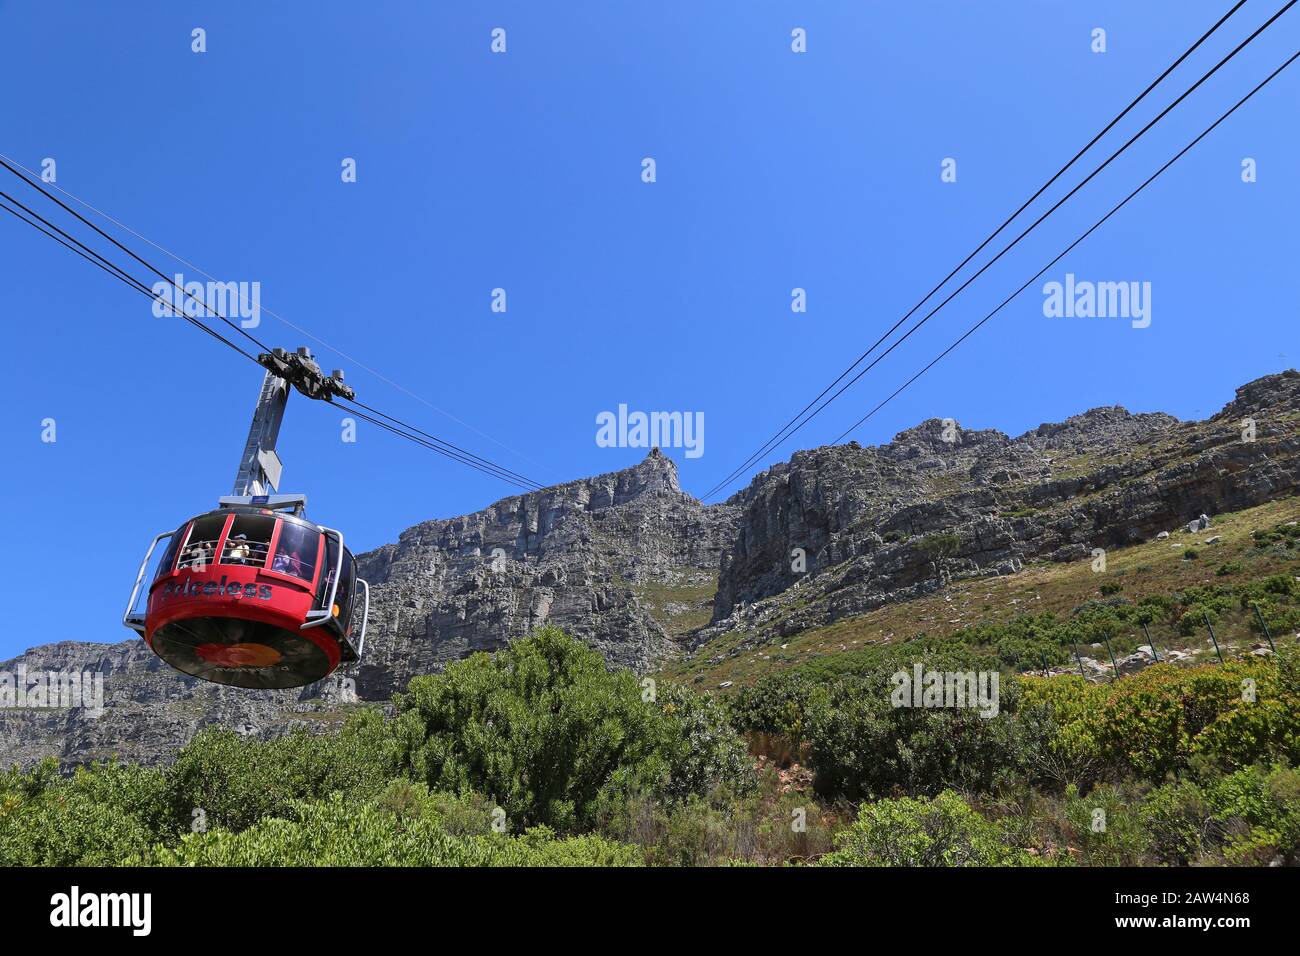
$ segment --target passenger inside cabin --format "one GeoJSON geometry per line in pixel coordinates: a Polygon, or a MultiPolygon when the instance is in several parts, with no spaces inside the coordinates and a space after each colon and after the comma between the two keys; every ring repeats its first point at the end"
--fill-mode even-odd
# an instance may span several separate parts
{"type": "Polygon", "coordinates": [[[319,544],[319,533],[314,529],[287,522],[282,522],[271,565],[271,570],[297,577],[309,582],[313,579],[315,568],[315,561],[319,544]]]}
{"type": "Polygon", "coordinates": [[[303,563],[298,551],[288,553],[282,552],[277,554],[273,563],[273,570],[292,575],[303,577],[303,563]]]}
{"type": "Polygon", "coordinates": [[[236,535],[228,546],[228,563],[246,565],[250,563],[251,552],[246,535],[241,533],[236,535]]]}

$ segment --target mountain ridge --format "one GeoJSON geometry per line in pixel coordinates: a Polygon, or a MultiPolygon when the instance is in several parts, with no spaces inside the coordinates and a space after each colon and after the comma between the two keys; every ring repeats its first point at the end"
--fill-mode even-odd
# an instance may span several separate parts
{"type": "Polygon", "coordinates": [[[496,650],[545,622],[558,626],[599,650],[609,663],[646,673],[723,633],[737,632],[752,642],[814,628],[933,590],[952,577],[1017,573],[1023,562],[1083,560],[1092,548],[1136,543],[1205,512],[1237,510],[1300,491],[1300,373],[1289,370],[1247,382],[1221,411],[1200,422],[1103,406],[1010,437],[994,429],[966,430],[952,420],[928,419],[879,446],[837,445],[804,450],[762,472],[724,502],[706,506],[681,489],[674,463],[655,449],[635,466],[500,499],[472,514],[418,523],[392,542],[358,556],[359,571],[373,584],[372,628],[362,664],[307,688],[270,693],[218,687],[169,671],[137,638],[110,645],[66,641],[37,646],[0,665],[0,672],[68,670],[103,674],[106,710],[98,719],[78,711],[0,710],[0,763],[27,765],[51,755],[66,765],[114,756],[146,763],[162,762],[205,724],[219,722],[255,736],[333,725],[355,701],[384,701],[414,676],[476,652],[496,650]],[[952,553],[936,558],[926,540],[944,534],[957,539],[952,553]],[[1245,440],[1244,418],[1254,419],[1252,440],[1245,440]]]}

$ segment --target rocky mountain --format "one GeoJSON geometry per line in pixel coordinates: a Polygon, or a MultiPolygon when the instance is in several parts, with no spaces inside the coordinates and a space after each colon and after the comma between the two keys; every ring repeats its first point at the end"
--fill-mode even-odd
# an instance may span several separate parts
{"type": "Polygon", "coordinates": [[[899,434],[890,444],[866,449],[854,443],[805,451],[760,475],[728,503],[740,509],[736,539],[723,555],[713,623],[692,635],[697,644],[731,629],[754,633],[756,639],[793,634],[933,589],[941,576],[1015,573],[1029,559],[1064,561],[1090,558],[1092,549],[1137,543],[1202,515],[1243,509],[1300,491],[1300,373],[1290,370],[1239,387],[1234,400],[1206,421],[1182,422],[1165,414],[1132,414],[1119,407],[1094,409],[1057,424],[1045,424],[1014,439],[994,430],[965,431],[954,421],[931,420],[899,434]],[[804,569],[798,570],[796,548],[802,553],[804,569]]]}
{"type": "Polygon", "coordinates": [[[599,649],[611,663],[645,671],[674,652],[681,621],[711,605],[721,554],[735,536],[735,506],[705,507],[680,490],[673,462],[655,450],[636,467],[508,498],[469,516],[423,523],[404,532],[397,543],[359,557],[359,573],[373,585],[375,640],[357,679],[364,697],[385,698],[416,673],[427,672],[476,651],[492,651],[541,624],[555,624],[599,649]]]}
{"type": "Polygon", "coordinates": [[[1206,513],[1236,510],[1300,492],[1300,374],[1292,370],[1249,382],[1218,415],[1198,423],[1104,407],[1011,438],[999,432],[965,430],[955,421],[928,420],[880,447],[830,446],[803,452],[761,474],[725,503],[706,506],[680,490],[674,464],[656,451],[632,468],[504,499],[469,516],[425,522],[404,532],[397,542],[358,557],[360,571],[373,585],[371,630],[363,663],[309,688],[275,693],[245,691],[198,682],[166,669],[138,639],[111,645],[66,642],[38,647],[0,666],[0,673],[92,672],[103,677],[104,712],[54,708],[0,710],[0,766],[55,756],[66,765],[112,756],[144,762],[164,761],[202,726],[216,722],[256,736],[334,725],[353,701],[384,700],[414,677],[479,650],[492,651],[544,622],[559,626],[599,649],[612,664],[645,671],[721,633],[736,632],[755,641],[791,634],[925,592],[951,576],[1013,574],[1029,560],[1085,560],[1093,550],[1141,541],[1206,513]]]}

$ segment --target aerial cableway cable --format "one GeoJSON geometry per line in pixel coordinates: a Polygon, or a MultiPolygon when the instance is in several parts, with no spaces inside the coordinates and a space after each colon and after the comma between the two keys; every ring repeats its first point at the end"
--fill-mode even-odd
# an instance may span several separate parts
{"type": "Polygon", "coordinates": [[[886,355],[929,321],[932,317],[1017,244],[1028,234],[1103,170],[1217,71],[1256,38],[1298,0],[1291,0],[1286,5],[1201,77],[1079,183],[1006,246],[894,342],[887,351],[881,353],[859,371],[801,423],[795,431],[805,425],[882,360],[886,355]]]}
{"type": "MultiPolygon", "coordinates": [[[[532,464],[545,468],[521,453],[442,408],[344,350],[286,318],[263,303],[259,302],[260,311],[270,315],[288,327],[385,383],[505,450],[532,464]]],[[[61,186],[50,183],[52,188],[114,226],[154,248],[176,262],[212,281],[219,281],[213,274],[130,227],[125,223],[61,186]]],[[[34,182],[40,181],[40,175],[12,158],[0,153],[0,158],[27,175],[34,182]]],[[[235,290],[241,304],[248,301],[242,291],[235,290]]]]}
{"type": "MultiPolygon", "coordinates": [[[[7,200],[24,211],[26,215],[0,201],[0,208],[67,248],[95,266],[156,303],[160,301],[153,291],[133,276],[1,190],[0,199],[7,200]]],[[[213,329],[170,304],[164,303],[172,312],[256,364],[260,364],[255,357],[213,329]]]]}
{"type": "Polygon", "coordinates": [[[214,316],[257,346],[264,353],[272,350],[242,327],[198,299],[175,282],[175,278],[167,276],[149,262],[77,212],[38,183],[23,175],[21,171],[0,157],[0,165],[10,172],[21,181],[37,191],[93,230],[160,278],[174,287],[191,300],[202,306],[206,315],[214,316]]]}
{"type": "Polygon", "coordinates": [[[525,478],[515,478],[489,470],[470,460],[440,447],[421,437],[404,431],[380,419],[353,408],[343,406],[347,412],[423,447],[456,461],[529,491],[539,490],[540,486],[525,478]]]}
{"type": "MultiPolygon", "coordinates": [[[[1161,167],[1156,172],[1048,263],[1032,277],[977,323],[970,328],[901,386],[836,438],[832,444],[838,443],[863,424],[1003,309],[1008,304],[1033,284],[1077,246],[1229,117],[1238,109],[1300,57],[1299,50],[1261,82],[1161,167]]],[[[900,338],[885,354],[902,342],[900,338]]]]}
{"type": "Polygon", "coordinates": [[[380,417],[441,446],[480,462],[498,469],[506,475],[513,477],[521,484],[539,489],[543,486],[523,475],[495,464],[467,450],[427,432],[400,419],[396,418],[355,399],[346,399],[350,404],[380,417]]]}
{"type": "MultiPolygon", "coordinates": [[[[395,427],[356,410],[335,403],[339,407],[414,443],[489,476],[528,490],[538,490],[543,486],[537,482],[375,409],[353,402],[401,427],[395,427]]],[[[162,301],[154,291],[122,268],[15,198],[0,189],[0,208],[62,245],[155,303],[162,301]],[[4,200],[18,208],[11,208],[4,200]]],[[[258,359],[214,329],[190,315],[181,307],[168,303],[163,303],[169,310],[260,367],[258,359]]],[[[234,327],[239,328],[203,302],[199,302],[203,308],[234,327]]]]}
{"type": "MultiPolygon", "coordinates": [[[[802,428],[826,406],[861,377],[861,373],[810,414],[808,412],[913,315],[1031,204],[1036,200],[1175,69],[1244,5],[1245,0],[1240,0],[1185,51],[1031,196],[834,380],[756,451],[701,497],[706,500],[723,489],[765,454],[777,447],[802,428]]],[[[1296,0],[1291,0],[1268,20],[1099,167],[1046,214],[1041,217],[927,316],[926,320],[1014,246],[1062,204],[1221,67],[1257,37],[1293,5],[1296,0]]]]}

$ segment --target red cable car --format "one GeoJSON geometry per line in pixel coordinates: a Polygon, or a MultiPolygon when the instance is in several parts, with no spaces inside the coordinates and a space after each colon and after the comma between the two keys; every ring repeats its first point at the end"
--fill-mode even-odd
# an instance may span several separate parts
{"type": "Polygon", "coordinates": [[[233,496],[220,499],[219,508],[186,521],[177,530],[156,535],[140,567],[123,622],[138,633],[163,661],[186,674],[217,683],[248,688],[278,689],[304,685],[324,678],[341,665],[360,660],[369,613],[369,586],[357,577],[353,558],[340,532],[305,519],[305,496],[273,494],[282,467],[273,450],[291,384],[312,398],[353,397],[338,371],[327,380],[304,348],[295,356],[279,350],[258,357],[268,369],[233,496]],[[167,540],[149,588],[144,612],[138,609],[144,578],[156,548],[167,540]],[[359,629],[353,626],[359,596],[361,609],[359,629]]]}

